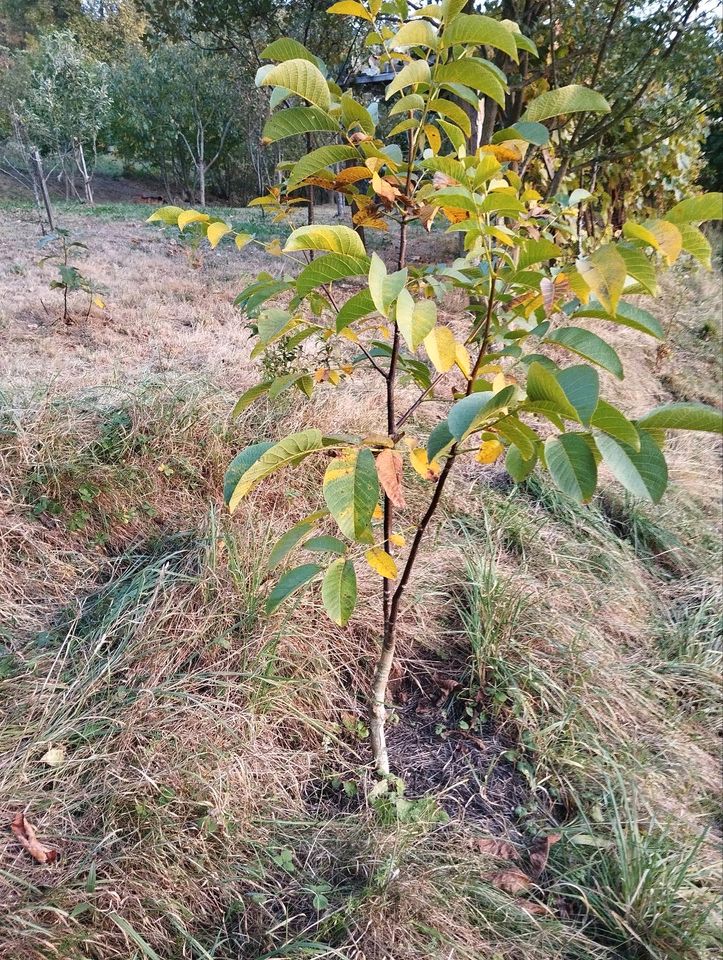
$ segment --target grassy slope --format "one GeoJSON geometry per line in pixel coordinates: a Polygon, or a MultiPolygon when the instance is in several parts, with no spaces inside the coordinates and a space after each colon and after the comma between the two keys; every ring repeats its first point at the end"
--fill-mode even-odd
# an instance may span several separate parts
{"type": "MultiPolygon", "coordinates": [[[[315,422],[373,429],[374,395],[361,383],[345,405],[329,390],[311,404],[283,400],[232,426],[227,415],[238,388],[251,381],[243,332],[229,301],[240,285],[233,253],[190,267],[185,253],[131,220],[71,220],[93,245],[86,269],[107,285],[108,311],[61,330],[37,303],[42,288],[31,238],[3,252],[0,307],[6,391],[0,426],[3,510],[0,515],[2,711],[0,798],[9,814],[24,809],[42,839],[61,848],[59,864],[37,866],[9,835],[0,853],[0,955],[15,958],[241,958],[322,956],[374,960],[585,957],[692,958],[716,954],[709,904],[715,891],[720,804],[716,737],[720,730],[719,446],[696,437],[672,440],[672,489],[660,509],[632,503],[611,486],[591,508],[574,508],[539,479],[513,490],[494,469],[469,469],[452,488],[405,615],[391,754],[407,792],[370,799],[363,706],[377,642],[370,616],[358,614],[343,633],[324,620],[313,593],[270,621],[262,617],[265,554],[281,524],[314,508],[314,489],[302,472],[267,483],[234,522],[219,506],[224,467],[238,447],[258,436],[315,422]],[[511,856],[527,871],[540,837],[562,834],[535,885],[509,893],[511,856]],[[62,750],[57,764],[42,760],[51,746],[62,750]],[[490,847],[488,837],[506,838],[513,847],[490,847]]],[[[670,324],[672,351],[664,356],[624,330],[618,344],[627,372],[625,403],[632,411],[671,396],[717,398],[717,280],[678,272],[658,310],[670,324]]],[[[27,215],[15,207],[0,224],[9,235],[27,215]]],[[[379,602],[371,576],[360,584],[376,614],[379,602]]],[[[409,476],[408,501],[424,497],[422,481],[409,476]]]]}

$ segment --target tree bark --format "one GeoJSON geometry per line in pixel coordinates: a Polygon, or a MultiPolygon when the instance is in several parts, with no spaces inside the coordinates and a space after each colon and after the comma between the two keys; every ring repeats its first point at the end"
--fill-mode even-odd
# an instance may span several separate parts
{"type": "Polygon", "coordinates": [[[33,172],[33,178],[36,182],[43,200],[49,226],[51,231],[55,230],[54,215],[52,206],[47,188],[46,180],[43,172],[42,161],[39,151],[36,147],[31,153],[30,157],[31,161],[31,168],[33,172]]]}

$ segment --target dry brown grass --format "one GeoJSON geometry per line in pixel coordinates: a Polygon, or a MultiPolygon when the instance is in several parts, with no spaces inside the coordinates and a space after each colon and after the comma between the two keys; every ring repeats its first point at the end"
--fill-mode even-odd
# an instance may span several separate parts
{"type": "MultiPolygon", "coordinates": [[[[695,436],[671,444],[673,487],[669,503],[653,518],[672,525],[682,543],[668,567],[621,537],[600,509],[574,511],[541,491],[512,494],[494,470],[473,465],[459,473],[412,582],[401,628],[393,744],[398,767],[421,794],[423,766],[433,800],[407,817],[370,800],[363,703],[378,645],[379,590],[375,576],[359,569],[362,603],[346,632],[329,625],[311,591],[270,620],[262,615],[265,555],[280,529],[314,509],[323,463],[264,484],[233,521],[221,509],[222,472],[234,452],[248,441],[317,424],[335,430],[378,430],[375,381],[356,381],[346,393],[322,390],[311,405],[286,398],[232,426],[227,417],[237,391],[257,379],[248,362],[245,330],[230,302],[254,264],[223,253],[191,271],[184,253],[139,224],[77,222],[91,236],[88,272],[108,286],[109,315],[67,327],[50,323],[39,303],[42,285],[28,226],[0,217],[0,239],[23,233],[17,244],[0,246],[3,408],[0,429],[0,574],[2,729],[0,736],[0,804],[10,814],[23,809],[43,839],[61,849],[60,863],[41,867],[7,835],[0,849],[0,956],[8,958],[250,960],[315,956],[362,960],[604,958],[612,954],[545,876],[534,897],[550,911],[542,920],[488,882],[500,864],[470,848],[471,838],[490,832],[512,836],[523,847],[539,829],[564,831],[553,876],[567,869],[583,884],[575,831],[621,775],[682,847],[711,820],[719,781],[711,718],[681,708],[679,673],[661,674],[660,624],[677,603],[708,595],[716,575],[714,542],[719,534],[720,446],[695,436]],[[471,645],[475,631],[460,614],[490,586],[465,564],[492,560],[496,583],[525,601],[522,614],[501,603],[486,622],[483,747],[453,736],[478,672],[471,645]],[[528,741],[534,782],[504,754],[528,741]],[[460,681],[454,696],[440,695],[438,675],[460,681]],[[58,767],[41,760],[51,745],[66,752],[58,767]],[[492,704],[492,690],[505,688],[511,697],[492,704]]],[[[633,413],[670,396],[660,379],[668,366],[696,365],[702,380],[708,361],[688,359],[696,311],[683,312],[679,287],[666,288],[681,333],[663,369],[644,339],[624,329],[615,338],[628,375],[620,403],[633,413]]],[[[426,491],[416,475],[407,478],[410,522],[426,491]]],[[[703,872],[714,859],[710,847],[695,861],[703,872]]],[[[715,955],[707,949],[674,956],[691,960],[715,955]]],[[[696,890],[706,890],[711,877],[699,874],[696,890]]]]}

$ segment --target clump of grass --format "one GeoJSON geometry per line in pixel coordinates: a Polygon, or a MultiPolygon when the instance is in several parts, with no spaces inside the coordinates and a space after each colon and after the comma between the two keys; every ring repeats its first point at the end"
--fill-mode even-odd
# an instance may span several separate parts
{"type": "Polygon", "coordinates": [[[672,836],[670,824],[659,823],[653,816],[642,822],[636,799],[628,787],[607,791],[598,807],[598,824],[583,816],[565,830],[566,842],[553,849],[551,864],[554,882],[550,892],[572,904],[589,937],[603,945],[619,960],[693,960],[713,955],[721,941],[714,911],[714,878],[711,870],[700,865],[704,834],[692,839],[672,836]]]}

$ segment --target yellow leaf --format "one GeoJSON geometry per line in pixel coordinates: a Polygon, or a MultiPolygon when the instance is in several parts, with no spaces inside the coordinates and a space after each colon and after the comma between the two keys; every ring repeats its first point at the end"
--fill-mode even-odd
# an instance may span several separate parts
{"type": "Polygon", "coordinates": [[[465,378],[469,380],[471,376],[471,363],[469,353],[464,345],[458,342],[455,345],[455,363],[465,378]]]}
{"type": "Polygon", "coordinates": [[[105,303],[102,298],[98,296],[94,296],[92,301],[94,305],[101,309],[105,307],[105,303]]]}
{"type": "Polygon", "coordinates": [[[353,365],[349,364],[342,364],[340,369],[346,374],[350,375],[353,373],[354,369],[353,365]]]}
{"type": "Polygon", "coordinates": [[[436,480],[442,470],[437,460],[430,461],[428,459],[426,449],[419,447],[411,450],[409,454],[409,459],[412,466],[416,472],[426,480],[436,480]]]}
{"type": "Polygon", "coordinates": [[[360,17],[373,24],[374,19],[366,9],[356,0],[340,0],[340,2],[335,3],[325,11],[330,14],[345,15],[360,17]]]}
{"type": "Polygon", "coordinates": [[[507,383],[504,372],[500,372],[495,375],[492,384],[492,392],[496,394],[507,386],[507,383]]]}
{"type": "Polygon", "coordinates": [[[235,237],[235,244],[238,249],[243,249],[247,244],[253,240],[252,235],[244,233],[238,233],[235,237]]]}
{"type": "Polygon", "coordinates": [[[512,146],[498,144],[500,145],[486,145],[480,148],[482,152],[492,154],[498,161],[502,162],[509,161],[513,162],[520,161],[522,157],[520,152],[517,148],[512,146]]]}
{"type": "Polygon", "coordinates": [[[265,248],[266,252],[273,256],[281,256],[283,252],[279,239],[276,238],[266,245],[265,248]]]}
{"type": "Polygon", "coordinates": [[[210,219],[209,215],[195,210],[184,210],[178,217],[178,226],[181,231],[188,225],[194,222],[208,222],[210,219]]]}
{"type": "Polygon", "coordinates": [[[210,223],[207,231],[207,238],[212,248],[215,248],[223,237],[231,231],[231,229],[225,222],[215,222],[211,224],[210,223]]]}
{"type": "Polygon", "coordinates": [[[396,579],[398,572],[396,564],[394,560],[386,551],[379,547],[375,547],[365,552],[365,558],[370,567],[377,573],[384,578],[389,579],[396,579]]]}
{"type": "Polygon", "coordinates": [[[537,202],[543,199],[541,194],[534,189],[530,188],[525,189],[521,196],[521,200],[524,202],[537,202]]]}
{"type": "Polygon", "coordinates": [[[335,386],[338,385],[341,379],[340,375],[335,371],[330,371],[328,375],[330,383],[335,386]]]}
{"type": "Polygon", "coordinates": [[[482,442],[478,453],[475,458],[480,464],[490,464],[495,462],[504,452],[504,448],[498,439],[490,439],[482,442]]]}
{"type": "Polygon", "coordinates": [[[378,503],[374,509],[372,516],[372,519],[378,521],[383,519],[384,515],[383,511],[380,505],[378,503]]]}
{"type": "Polygon", "coordinates": [[[449,328],[437,325],[425,338],[423,343],[429,357],[438,372],[444,373],[450,370],[456,361],[456,349],[457,345],[453,333],[449,328]]]}
{"type": "Polygon", "coordinates": [[[428,145],[434,154],[437,155],[441,147],[441,135],[435,126],[431,124],[425,124],[423,129],[426,136],[428,145]]]}
{"type": "Polygon", "coordinates": [[[66,753],[65,748],[61,746],[48,749],[41,759],[42,762],[52,767],[59,766],[65,759],[66,753]]]}
{"type": "Polygon", "coordinates": [[[390,542],[394,545],[401,548],[406,545],[406,538],[401,534],[392,533],[389,538],[390,542]]]}

